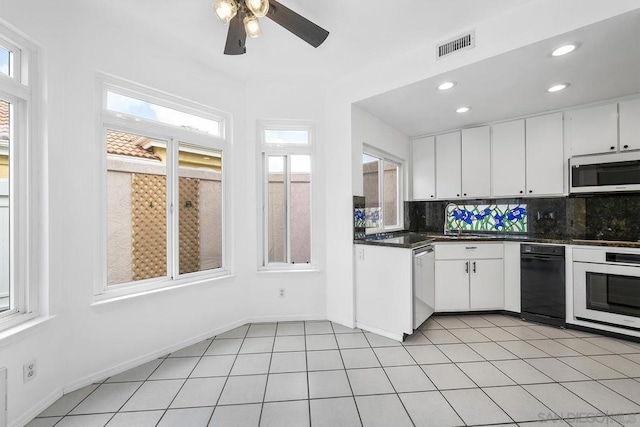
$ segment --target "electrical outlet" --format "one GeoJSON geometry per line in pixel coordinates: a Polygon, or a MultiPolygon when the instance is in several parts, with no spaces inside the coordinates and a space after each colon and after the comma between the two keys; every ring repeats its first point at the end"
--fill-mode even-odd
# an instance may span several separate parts
{"type": "Polygon", "coordinates": [[[364,249],[360,248],[358,251],[358,256],[359,260],[364,260],[365,258],[364,253],[364,249]]]}
{"type": "Polygon", "coordinates": [[[284,298],[285,296],[285,288],[279,288],[279,296],[280,298],[284,298]]]}
{"type": "Polygon", "coordinates": [[[33,359],[23,365],[23,382],[26,383],[32,380],[36,377],[37,373],[37,368],[36,359],[33,359]]]}

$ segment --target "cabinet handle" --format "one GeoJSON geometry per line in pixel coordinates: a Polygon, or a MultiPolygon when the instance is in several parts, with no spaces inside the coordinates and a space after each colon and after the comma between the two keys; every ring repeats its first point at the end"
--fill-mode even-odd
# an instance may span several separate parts
{"type": "Polygon", "coordinates": [[[473,265],[473,273],[476,273],[476,263],[474,260],[473,265]]]}
{"type": "Polygon", "coordinates": [[[628,145],[624,145],[623,147],[624,149],[628,149],[630,147],[628,145]]]}
{"type": "Polygon", "coordinates": [[[459,194],[455,195],[458,197],[461,195],[459,194]]]}
{"type": "Polygon", "coordinates": [[[465,262],[465,273],[469,273],[469,262],[467,262],[469,261],[465,262]]]}
{"type": "Polygon", "coordinates": [[[610,150],[615,150],[615,148],[616,147],[612,146],[611,145],[610,150]]]}
{"type": "Polygon", "coordinates": [[[465,249],[470,250],[477,249],[477,246],[466,246],[465,249]]]}
{"type": "Polygon", "coordinates": [[[465,196],[467,196],[467,193],[462,194],[465,196]]]}
{"type": "Polygon", "coordinates": [[[519,191],[520,194],[524,194],[523,193],[522,189],[521,191],[519,191]]]}
{"type": "Polygon", "coordinates": [[[531,190],[529,190],[529,193],[533,193],[533,191],[531,190]]]}

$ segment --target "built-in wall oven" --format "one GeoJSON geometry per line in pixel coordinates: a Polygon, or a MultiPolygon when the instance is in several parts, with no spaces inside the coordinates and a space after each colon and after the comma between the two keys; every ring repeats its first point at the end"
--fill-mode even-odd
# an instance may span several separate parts
{"type": "Polygon", "coordinates": [[[576,319],[636,329],[640,329],[640,251],[626,249],[606,248],[573,248],[574,301],[574,314],[576,319]]]}

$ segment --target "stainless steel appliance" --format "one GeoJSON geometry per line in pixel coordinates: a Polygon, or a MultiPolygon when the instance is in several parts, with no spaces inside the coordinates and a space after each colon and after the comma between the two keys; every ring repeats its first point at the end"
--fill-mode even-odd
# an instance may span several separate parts
{"type": "Polygon", "coordinates": [[[566,322],[566,295],[565,272],[565,246],[530,244],[521,244],[521,315],[523,319],[559,326],[564,326],[566,322]]]}
{"type": "Polygon", "coordinates": [[[618,192],[623,191],[640,191],[640,151],[575,157],[569,160],[570,166],[570,193],[618,192]]]}
{"type": "Polygon", "coordinates": [[[429,245],[415,250],[413,254],[413,330],[417,329],[420,325],[434,313],[435,309],[435,254],[433,246],[429,245]]]}
{"type": "Polygon", "coordinates": [[[574,298],[574,314],[577,319],[636,329],[640,329],[640,252],[636,251],[620,249],[582,248],[575,248],[573,252],[574,298]]]}

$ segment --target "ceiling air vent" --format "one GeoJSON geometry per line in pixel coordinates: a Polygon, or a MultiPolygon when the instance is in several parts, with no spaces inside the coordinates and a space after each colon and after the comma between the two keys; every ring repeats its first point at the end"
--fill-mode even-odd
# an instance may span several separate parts
{"type": "Polygon", "coordinates": [[[451,40],[441,44],[437,46],[436,58],[438,59],[458,51],[475,47],[475,36],[473,31],[468,33],[451,40]]]}

